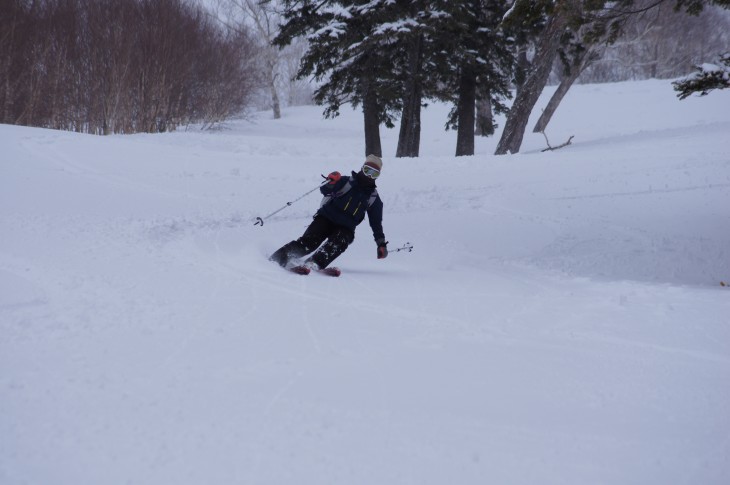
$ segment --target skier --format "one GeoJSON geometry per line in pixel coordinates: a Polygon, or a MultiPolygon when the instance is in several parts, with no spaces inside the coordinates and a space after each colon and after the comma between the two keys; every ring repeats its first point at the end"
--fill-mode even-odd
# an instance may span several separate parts
{"type": "MultiPolygon", "coordinates": [[[[337,170],[327,175],[328,183],[319,188],[324,197],[314,219],[299,239],[287,243],[271,255],[270,259],[283,267],[302,274],[308,273],[310,268],[325,270],[354,240],[355,229],[364,219],[366,212],[377,247],[377,258],[382,259],[388,256],[387,244],[382,227],[383,204],[378,194],[375,182],[382,168],[382,159],[372,154],[367,156],[359,172],[352,171],[351,176],[342,176],[337,170]],[[289,263],[315,251],[314,254],[305,261],[304,265],[296,265],[291,268],[289,263]]],[[[339,276],[339,271],[332,267],[330,273],[339,276]]]]}

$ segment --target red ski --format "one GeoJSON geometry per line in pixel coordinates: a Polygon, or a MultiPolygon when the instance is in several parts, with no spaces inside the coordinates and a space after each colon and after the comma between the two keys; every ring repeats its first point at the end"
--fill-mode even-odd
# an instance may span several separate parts
{"type": "MultiPolygon", "coordinates": [[[[341,274],[341,269],[334,267],[329,267],[322,269],[315,269],[315,272],[322,275],[334,277],[339,277],[341,274]]],[[[293,273],[300,275],[309,275],[311,271],[310,267],[303,265],[298,265],[296,266],[288,267],[287,270],[293,273]]]]}
{"type": "Polygon", "coordinates": [[[318,269],[317,268],[316,272],[323,275],[335,277],[339,277],[341,275],[341,271],[339,268],[335,267],[326,267],[328,268],[318,269]]]}
{"type": "Polygon", "coordinates": [[[297,266],[293,266],[285,269],[296,274],[303,275],[308,275],[311,271],[309,267],[303,265],[299,265],[297,266]]]}

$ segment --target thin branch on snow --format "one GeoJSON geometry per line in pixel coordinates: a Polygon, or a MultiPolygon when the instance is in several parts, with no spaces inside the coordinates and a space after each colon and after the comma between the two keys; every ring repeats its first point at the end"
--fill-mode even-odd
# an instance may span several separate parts
{"type": "Polygon", "coordinates": [[[541,130],[540,134],[541,132],[545,138],[548,147],[542,150],[541,151],[541,152],[552,151],[562,148],[571,144],[572,144],[572,140],[574,137],[574,135],[571,135],[568,140],[564,143],[560,145],[553,147],[550,144],[547,136],[545,132],[541,130]]]}

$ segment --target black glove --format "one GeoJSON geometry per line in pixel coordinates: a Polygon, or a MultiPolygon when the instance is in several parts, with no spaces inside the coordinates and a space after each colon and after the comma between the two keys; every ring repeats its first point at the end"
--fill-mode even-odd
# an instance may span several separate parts
{"type": "Polygon", "coordinates": [[[377,241],[378,246],[377,249],[377,259],[383,259],[387,257],[388,256],[388,252],[387,247],[388,242],[383,239],[381,239],[377,241]]]}

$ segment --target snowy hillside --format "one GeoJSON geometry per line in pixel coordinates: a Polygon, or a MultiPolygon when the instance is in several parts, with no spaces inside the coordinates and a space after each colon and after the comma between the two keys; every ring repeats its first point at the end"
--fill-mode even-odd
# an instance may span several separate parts
{"type": "Polygon", "coordinates": [[[0,482],[4,484],[340,484],[347,485],[542,484],[727,484],[730,470],[730,287],[730,232],[730,90],[679,102],[666,81],[573,87],[547,131],[553,146],[575,135],[572,146],[546,154],[543,135],[528,134],[521,154],[493,158],[496,138],[477,140],[477,156],[454,158],[455,133],[442,131],[448,107],[433,105],[424,114],[420,159],[394,159],[397,130],[383,131],[384,169],[378,184],[385,205],[384,228],[392,249],[410,241],[415,249],[378,260],[368,224],[359,227],[354,245],[335,263],[344,271],[340,278],[288,274],[266,260],[269,253],[303,232],[320,200],[313,193],[256,228],[251,223],[320,184],[322,172],[357,170],[363,159],[361,116],[352,111],[333,121],[321,119],[320,107],[295,108],[276,121],[267,113],[208,132],[102,137],[0,125],[0,482]]]}

